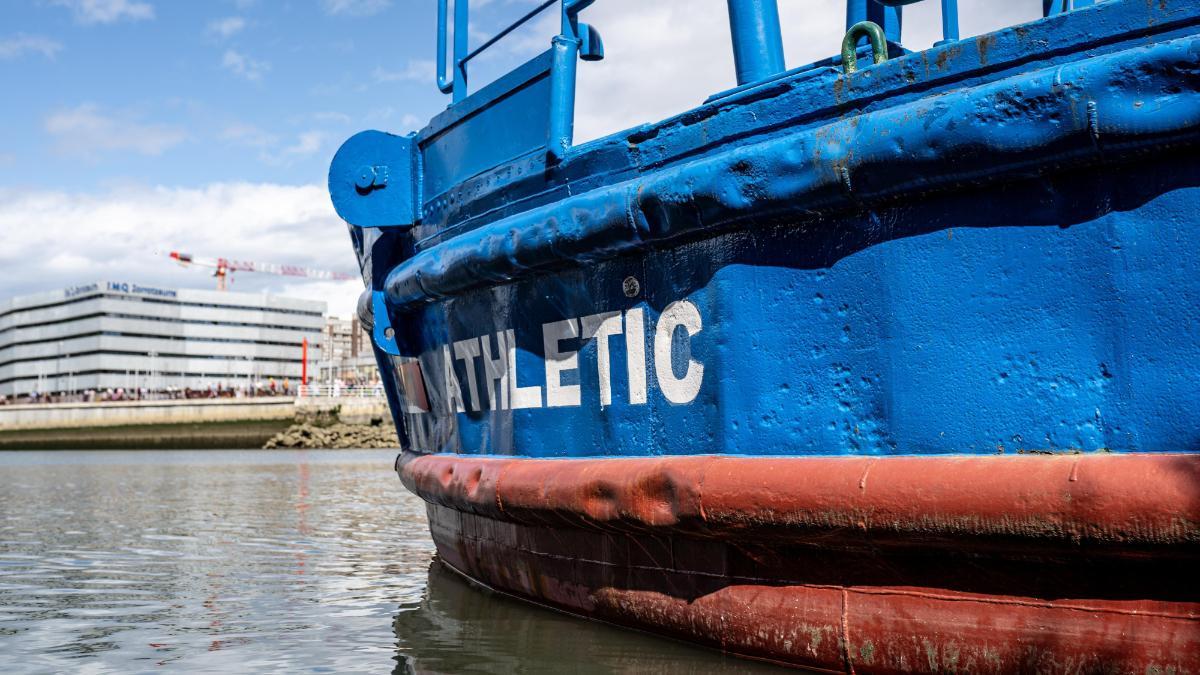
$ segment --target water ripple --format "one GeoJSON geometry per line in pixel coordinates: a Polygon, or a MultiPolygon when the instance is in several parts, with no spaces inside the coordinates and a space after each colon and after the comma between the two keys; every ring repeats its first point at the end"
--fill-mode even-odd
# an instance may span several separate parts
{"type": "Polygon", "coordinates": [[[6,670],[129,672],[168,664],[194,671],[296,668],[361,671],[368,662],[390,670],[395,638],[390,621],[397,605],[420,597],[432,548],[425,529],[423,506],[404,492],[392,470],[392,452],[248,452],[186,453],[0,453],[0,653],[5,654],[6,670]]]}
{"type": "Polygon", "coordinates": [[[387,451],[177,451],[173,452],[0,452],[0,643],[4,672],[127,673],[173,668],[193,672],[565,672],[747,672],[761,667],[676,643],[571,618],[479,592],[433,563],[423,503],[403,490],[393,470],[394,453],[387,451]]]}

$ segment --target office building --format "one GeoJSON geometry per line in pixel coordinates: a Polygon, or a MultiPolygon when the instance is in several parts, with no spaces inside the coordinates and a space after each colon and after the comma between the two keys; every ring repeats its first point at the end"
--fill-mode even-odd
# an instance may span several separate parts
{"type": "Polygon", "coordinates": [[[99,391],[111,389],[160,391],[222,389],[251,390],[258,384],[275,380],[278,389],[286,379],[296,387],[302,374],[302,344],[307,338],[308,377],[316,378],[326,303],[261,294],[184,289],[165,289],[124,282],[105,281],[11,299],[0,305],[0,397],[24,397],[36,393],[99,391]]]}

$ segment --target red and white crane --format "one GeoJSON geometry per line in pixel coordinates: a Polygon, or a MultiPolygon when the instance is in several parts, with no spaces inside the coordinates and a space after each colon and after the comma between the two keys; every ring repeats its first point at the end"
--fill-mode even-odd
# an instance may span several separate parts
{"type": "Polygon", "coordinates": [[[217,290],[225,291],[234,272],[253,272],[320,280],[346,280],[357,279],[354,275],[341,272],[310,268],[301,266],[238,260],[223,258],[203,258],[172,250],[167,256],[185,267],[195,266],[213,268],[213,275],[217,280],[217,290]]]}

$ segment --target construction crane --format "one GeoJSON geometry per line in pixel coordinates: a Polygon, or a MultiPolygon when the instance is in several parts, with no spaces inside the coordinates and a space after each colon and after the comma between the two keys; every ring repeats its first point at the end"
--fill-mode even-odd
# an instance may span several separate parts
{"type": "Polygon", "coordinates": [[[237,260],[222,258],[203,258],[176,251],[170,251],[168,257],[184,267],[199,266],[213,269],[213,275],[217,280],[217,290],[226,291],[234,272],[253,272],[320,280],[349,280],[358,278],[353,275],[345,273],[304,267],[300,266],[237,260]]]}

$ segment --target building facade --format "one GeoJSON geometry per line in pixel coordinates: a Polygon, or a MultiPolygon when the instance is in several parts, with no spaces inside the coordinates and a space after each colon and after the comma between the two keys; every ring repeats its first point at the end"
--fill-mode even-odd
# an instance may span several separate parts
{"type": "Polygon", "coordinates": [[[302,343],[307,340],[308,375],[316,377],[326,303],[322,302],[258,294],[150,287],[124,282],[105,281],[11,299],[0,305],[0,396],[21,397],[38,394],[112,390],[147,391],[223,389],[250,390],[273,379],[279,389],[285,379],[298,386],[302,372],[302,343]]]}
{"type": "Polygon", "coordinates": [[[322,331],[321,352],[321,358],[323,362],[337,361],[371,353],[369,337],[356,316],[347,320],[331,316],[326,318],[322,331]]]}
{"type": "Polygon", "coordinates": [[[357,317],[347,319],[327,316],[322,335],[320,371],[319,382],[324,385],[340,384],[350,386],[375,384],[379,380],[377,367],[371,345],[371,337],[357,317]]]}

